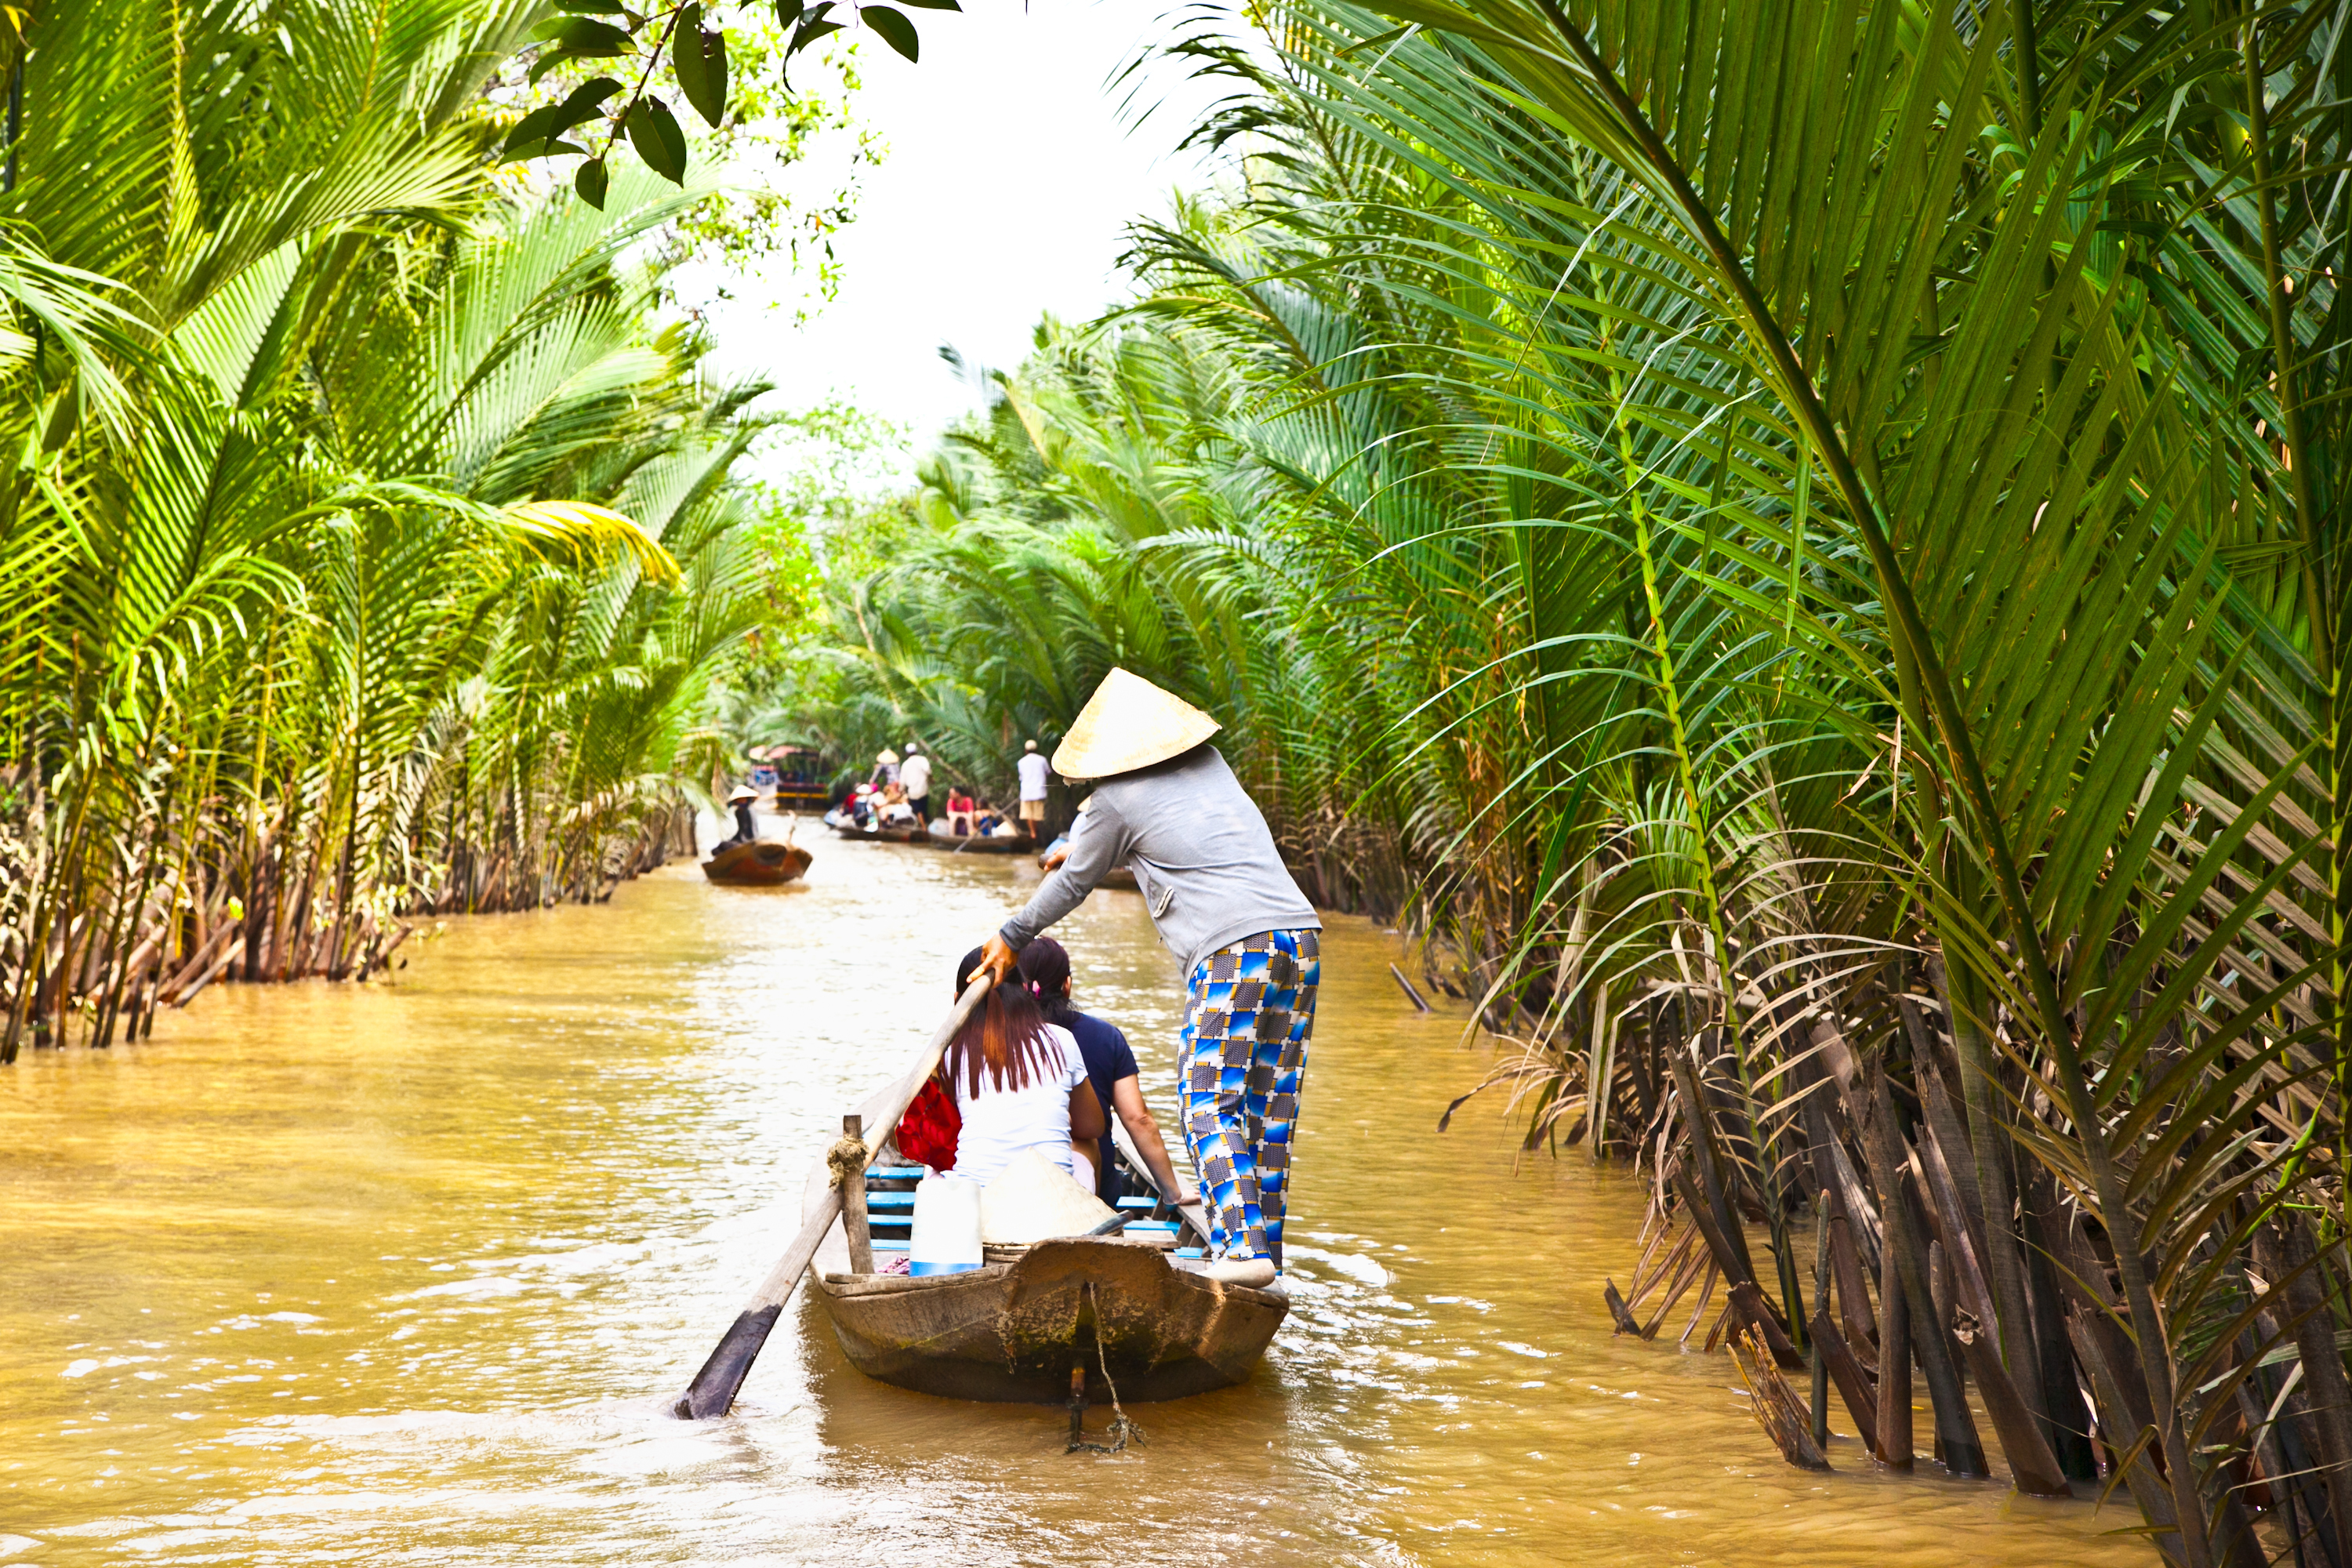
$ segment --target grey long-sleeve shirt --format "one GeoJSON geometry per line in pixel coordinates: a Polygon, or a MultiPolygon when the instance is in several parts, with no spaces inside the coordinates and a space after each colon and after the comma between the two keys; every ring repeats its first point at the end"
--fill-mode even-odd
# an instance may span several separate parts
{"type": "Polygon", "coordinates": [[[1025,908],[1003,924],[999,934],[1015,951],[1075,909],[1108,872],[1124,863],[1132,867],[1163,944],[1176,955],[1188,976],[1200,959],[1238,939],[1275,929],[1321,929],[1319,920],[1282,862],[1264,817],[1216,749],[1205,743],[1167,763],[1101,781],[1074,830],[1066,863],[1048,877],[1025,908]]]}

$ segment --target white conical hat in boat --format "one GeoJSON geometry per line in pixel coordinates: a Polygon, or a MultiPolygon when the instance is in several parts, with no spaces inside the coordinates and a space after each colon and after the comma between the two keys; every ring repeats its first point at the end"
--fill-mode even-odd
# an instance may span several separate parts
{"type": "Polygon", "coordinates": [[[1085,1235],[1116,1212],[1074,1181],[1067,1169],[1032,1148],[1018,1153],[982,1194],[981,1215],[982,1240],[994,1245],[1025,1245],[1050,1238],[1085,1235]]]}
{"type": "Polygon", "coordinates": [[[1109,671],[1071,726],[1054,755],[1052,768],[1066,778],[1092,780],[1130,772],[1175,757],[1205,741],[1222,727],[1211,716],[1143,679],[1117,667],[1109,671]]]}

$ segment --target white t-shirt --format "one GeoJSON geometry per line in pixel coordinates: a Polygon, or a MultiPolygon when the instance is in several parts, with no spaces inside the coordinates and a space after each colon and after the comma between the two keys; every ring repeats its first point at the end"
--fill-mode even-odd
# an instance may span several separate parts
{"type": "Polygon", "coordinates": [[[1018,763],[1022,801],[1046,800],[1049,765],[1045,754],[1026,752],[1018,763]]]}
{"type": "Polygon", "coordinates": [[[1058,1067],[1048,1058],[1046,1071],[1018,1089],[998,1089],[983,1068],[978,1096],[970,1095],[966,1079],[959,1073],[953,1089],[961,1121],[954,1173],[985,1184],[994,1179],[1024,1149],[1034,1148],[1076,1177],[1070,1140],[1069,1095],[1087,1080],[1083,1059],[1074,1037],[1063,1026],[1047,1025],[1045,1032],[1061,1061],[1058,1067]]]}
{"type": "Polygon", "coordinates": [[[899,782],[910,798],[923,798],[930,793],[931,764],[926,755],[915,754],[908,757],[901,765],[899,782]]]}

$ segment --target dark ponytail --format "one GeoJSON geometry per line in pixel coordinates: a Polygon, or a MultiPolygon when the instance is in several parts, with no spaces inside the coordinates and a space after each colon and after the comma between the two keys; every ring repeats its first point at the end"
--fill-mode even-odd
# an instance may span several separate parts
{"type": "Polygon", "coordinates": [[[1067,995],[1072,969],[1066,950],[1051,937],[1033,937],[1019,955],[1018,973],[1046,1022],[1068,1027],[1077,1014],[1067,995]]]}

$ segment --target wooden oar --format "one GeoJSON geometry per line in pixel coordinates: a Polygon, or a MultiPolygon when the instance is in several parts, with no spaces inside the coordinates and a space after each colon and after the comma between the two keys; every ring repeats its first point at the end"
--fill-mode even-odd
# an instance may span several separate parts
{"type": "MultiPolygon", "coordinates": [[[[843,1190],[835,1184],[820,1199],[790,1246],[729,1329],[673,1411],[679,1418],[704,1419],[726,1415],[782,1310],[842,1210],[843,1190]]],[[[869,1131],[868,1163],[894,1128],[939,1063],[949,1043],[992,986],[984,972],[976,975],[908,1072],[859,1107],[864,1127],[869,1131]]]]}

